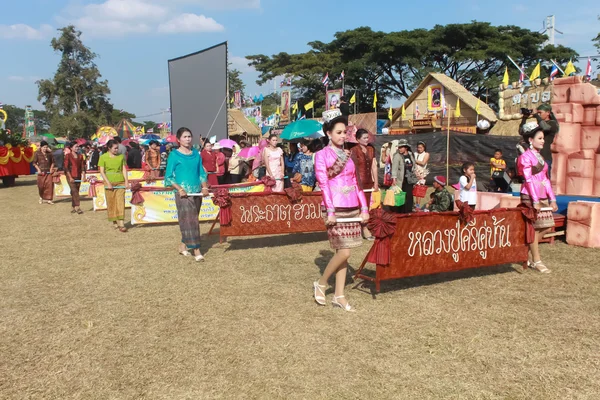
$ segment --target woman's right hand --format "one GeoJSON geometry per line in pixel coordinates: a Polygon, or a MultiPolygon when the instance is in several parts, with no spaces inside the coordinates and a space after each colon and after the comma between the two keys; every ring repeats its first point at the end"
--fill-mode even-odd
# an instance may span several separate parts
{"type": "Polygon", "coordinates": [[[541,207],[540,203],[536,203],[535,205],[534,203],[534,208],[538,211],[542,210],[541,209],[541,207]]]}
{"type": "Polygon", "coordinates": [[[178,190],[179,195],[183,198],[187,197],[187,192],[182,188],[178,190]]]}
{"type": "Polygon", "coordinates": [[[111,190],[113,189],[113,185],[109,182],[107,182],[105,186],[106,189],[111,190]]]}
{"type": "Polygon", "coordinates": [[[332,226],[336,224],[337,222],[337,220],[335,216],[333,215],[331,215],[327,217],[327,224],[328,226],[332,226]]]}

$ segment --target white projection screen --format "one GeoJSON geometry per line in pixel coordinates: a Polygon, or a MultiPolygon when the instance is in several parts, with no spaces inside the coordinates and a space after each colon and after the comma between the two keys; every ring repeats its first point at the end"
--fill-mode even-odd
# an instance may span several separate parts
{"type": "Polygon", "coordinates": [[[227,138],[227,106],[226,102],[227,92],[227,41],[201,51],[177,58],[168,60],[172,130],[174,134],[180,127],[188,127],[194,135],[194,143],[198,143],[200,136],[205,137],[216,136],[218,140],[227,138]]]}

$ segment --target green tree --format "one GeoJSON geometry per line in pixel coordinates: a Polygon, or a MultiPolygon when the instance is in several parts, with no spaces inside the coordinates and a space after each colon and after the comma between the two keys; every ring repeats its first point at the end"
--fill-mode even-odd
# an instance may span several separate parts
{"type": "MultiPolygon", "coordinates": [[[[2,107],[8,113],[8,118],[5,125],[6,129],[10,130],[14,134],[22,135],[25,116],[25,109],[12,105],[6,104],[2,107]]],[[[46,111],[40,110],[33,110],[35,120],[36,130],[37,134],[49,132],[50,124],[50,120],[46,111]]]]}
{"type": "Polygon", "coordinates": [[[44,79],[37,82],[39,90],[38,98],[44,105],[51,118],[51,128],[53,133],[73,137],[88,137],[95,132],[97,126],[111,122],[113,108],[107,97],[110,93],[107,80],[101,80],[101,75],[94,61],[97,55],[84,45],[80,38],[81,32],[71,25],[60,29],[61,35],[51,40],[51,47],[62,55],[56,72],[53,79],[44,79]]]}
{"type": "Polygon", "coordinates": [[[277,107],[281,105],[281,97],[279,93],[275,92],[263,97],[264,99],[262,103],[260,103],[261,107],[261,111],[263,118],[265,118],[275,113],[277,109],[277,107]]]}
{"type": "MultiPolygon", "coordinates": [[[[251,55],[247,57],[260,74],[257,83],[262,84],[278,75],[289,74],[295,76],[293,84],[302,104],[314,99],[318,107],[324,105],[324,90],[320,80],[327,71],[335,87],[342,87],[338,77],[342,69],[346,75],[345,83],[348,97],[356,89],[360,112],[372,111],[373,93],[377,90],[379,105],[383,106],[386,98],[400,99],[408,97],[429,72],[441,72],[458,81],[475,95],[484,99],[488,95],[488,103],[493,103],[497,97],[497,89],[508,61],[507,54],[530,68],[540,60],[555,59],[563,64],[578,54],[574,50],[561,46],[542,46],[547,39],[545,35],[515,26],[493,26],[489,23],[476,21],[465,24],[438,25],[431,29],[420,29],[387,33],[374,31],[367,26],[337,33],[331,43],[315,42],[307,43],[311,48],[308,52],[297,54],[280,53],[270,57],[265,55],[251,55]]],[[[549,76],[549,67],[542,75],[549,76]]]]}
{"type": "Polygon", "coordinates": [[[121,121],[123,119],[129,120],[131,122],[135,117],[136,119],[136,115],[123,110],[113,109],[111,113],[109,124],[111,125],[115,125],[121,121]]]}
{"type": "Polygon", "coordinates": [[[241,72],[236,69],[228,69],[228,74],[229,94],[230,98],[233,98],[235,92],[240,90],[241,94],[241,98],[244,99],[245,97],[245,85],[241,77],[241,72]]]}

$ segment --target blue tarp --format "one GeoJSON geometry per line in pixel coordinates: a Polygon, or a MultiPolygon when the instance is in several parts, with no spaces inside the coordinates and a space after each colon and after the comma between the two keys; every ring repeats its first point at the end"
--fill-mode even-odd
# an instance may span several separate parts
{"type": "Polygon", "coordinates": [[[385,126],[385,124],[389,121],[384,119],[385,120],[378,119],[377,122],[377,134],[382,134],[382,130],[385,126]]]}

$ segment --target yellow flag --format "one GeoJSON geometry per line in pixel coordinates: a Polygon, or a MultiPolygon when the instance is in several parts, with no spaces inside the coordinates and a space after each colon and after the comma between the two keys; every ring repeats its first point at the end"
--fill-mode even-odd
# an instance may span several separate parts
{"type": "Polygon", "coordinates": [[[541,66],[539,62],[538,63],[532,72],[530,76],[530,81],[534,81],[536,79],[540,78],[541,70],[541,66]]]}
{"type": "Polygon", "coordinates": [[[144,134],[145,134],[145,126],[142,126],[141,129],[141,133],[144,134]]]}
{"type": "Polygon", "coordinates": [[[576,69],[573,64],[571,60],[570,60],[566,68],[565,68],[563,77],[567,77],[576,72],[576,69]]]}
{"type": "Polygon", "coordinates": [[[374,109],[377,109],[377,101],[378,101],[377,97],[377,93],[376,90],[374,94],[373,105],[374,109]]]}
{"type": "Polygon", "coordinates": [[[405,106],[403,103],[402,108],[402,112],[401,116],[402,120],[405,120],[407,116],[406,113],[405,106]]]}
{"type": "Polygon", "coordinates": [[[230,104],[233,104],[234,102],[234,97],[231,97],[230,104]]]}
{"type": "Polygon", "coordinates": [[[350,104],[354,104],[356,101],[356,93],[354,93],[349,102],[350,104]]]}
{"type": "Polygon", "coordinates": [[[314,101],[312,101],[308,103],[304,106],[305,111],[307,111],[314,108],[314,101]]]}
{"type": "Polygon", "coordinates": [[[457,99],[456,108],[454,112],[454,117],[457,118],[461,117],[460,104],[460,99],[457,99]]]}
{"type": "Polygon", "coordinates": [[[298,102],[295,102],[292,107],[292,111],[293,113],[297,113],[298,109],[298,102]]]}
{"type": "Polygon", "coordinates": [[[388,112],[388,119],[391,121],[393,118],[393,111],[391,105],[388,112]]]}
{"type": "Polygon", "coordinates": [[[280,115],[280,108],[281,107],[277,106],[275,114],[280,115]]]}
{"type": "Polygon", "coordinates": [[[478,97],[478,102],[477,102],[475,110],[478,115],[480,115],[481,114],[480,109],[480,103],[481,103],[479,98],[478,97]]]}
{"type": "Polygon", "coordinates": [[[509,68],[505,67],[505,72],[503,78],[503,82],[502,80],[503,85],[508,86],[509,84],[509,78],[508,69],[509,68]]]}

